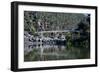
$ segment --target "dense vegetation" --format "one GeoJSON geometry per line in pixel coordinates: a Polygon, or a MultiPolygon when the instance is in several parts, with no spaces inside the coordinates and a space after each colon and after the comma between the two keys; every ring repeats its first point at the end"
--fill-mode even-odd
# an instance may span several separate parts
{"type": "MultiPolygon", "coordinates": [[[[53,38],[57,37],[58,39],[63,35],[65,37],[66,41],[65,46],[66,46],[66,50],[63,50],[63,53],[61,53],[61,48],[58,49],[59,53],[58,51],[59,55],[60,55],[59,58],[54,56],[49,55],[45,55],[45,59],[44,59],[40,57],[40,53],[38,53],[40,50],[39,51],[34,49],[35,48],[32,48],[33,50],[27,54],[25,56],[24,54],[25,60],[25,61],[29,61],[46,60],[53,60],[60,59],[58,60],[63,59],[83,59],[90,58],[90,14],[73,13],[60,13],[48,12],[44,12],[28,11],[24,11],[24,35],[27,31],[27,34],[31,35],[33,39],[34,38],[36,34],[39,37],[40,37],[40,34],[37,34],[34,32],[47,31],[52,31],[63,30],[61,31],[66,30],[71,30],[71,32],[55,33],[47,33],[43,34],[45,38],[48,37],[55,39],[53,38]],[[66,55],[62,56],[59,54],[64,54],[66,55]]],[[[24,46],[26,46],[29,44],[26,44],[27,42],[25,37],[24,40],[24,46]]],[[[33,42],[32,40],[31,42],[30,36],[27,36],[29,40],[28,43],[33,42]]],[[[50,48],[48,53],[51,52],[49,51],[54,52],[54,50],[52,51],[52,47],[51,50],[50,50],[50,48]]],[[[51,40],[50,42],[52,43],[51,40]]],[[[60,42],[59,45],[61,44],[60,42]]],[[[59,47],[61,47],[60,45],[59,47]]],[[[60,41],[61,43],[61,40],[60,41]]],[[[46,50],[47,52],[47,49],[46,50]]]]}
{"type": "Polygon", "coordinates": [[[68,29],[66,30],[71,29],[75,29],[76,28],[78,23],[82,20],[84,20],[85,16],[83,14],[71,13],[60,13],[46,12],[37,12],[29,11],[25,11],[24,14],[24,24],[25,22],[24,27],[25,31],[29,31],[30,33],[34,33],[34,31],[38,31],[38,25],[39,27],[38,23],[40,22],[40,23],[45,25],[44,28],[45,26],[45,30],[64,30],[68,29]]]}

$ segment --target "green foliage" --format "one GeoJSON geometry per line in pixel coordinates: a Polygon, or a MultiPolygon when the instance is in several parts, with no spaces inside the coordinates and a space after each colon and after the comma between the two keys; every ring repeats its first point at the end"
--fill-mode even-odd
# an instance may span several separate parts
{"type": "MultiPolygon", "coordinates": [[[[68,59],[74,59],[81,58],[81,59],[85,58],[89,58],[90,50],[90,26],[89,22],[84,19],[86,19],[84,15],[85,14],[75,13],[62,13],[48,12],[28,11],[24,11],[24,31],[26,31],[30,34],[36,36],[40,36],[37,34],[35,34],[36,31],[39,32],[39,22],[38,24],[39,20],[43,27],[44,25],[45,31],[51,30],[50,31],[54,30],[52,31],[59,30],[70,30],[79,31],[78,33],[74,32],[64,33],[63,32],[64,36],[66,37],[66,51],[64,50],[63,54],[65,51],[66,56],[63,56],[58,59],[65,59],[63,58],[68,59]],[[74,36],[78,38],[73,38],[74,36]]],[[[39,51],[35,50],[35,47],[33,50],[26,55],[24,55],[25,59],[24,61],[29,61],[42,60],[40,56],[39,51]]],[[[58,35],[63,33],[60,33],[55,33],[53,34],[47,33],[42,34],[46,37],[55,36],[53,37],[60,36],[58,35]]],[[[59,58],[55,56],[47,55],[45,56],[46,60],[53,59],[51,60],[57,59],[59,58]]],[[[59,55],[61,52],[60,50],[60,52],[59,55]]]]}
{"type": "Polygon", "coordinates": [[[84,19],[84,15],[83,14],[71,13],[62,13],[48,12],[40,12],[36,11],[38,12],[34,11],[24,11],[24,30],[32,33],[33,30],[32,29],[31,27],[34,27],[36,29],[34,31],[37,31],[38,27],[38,22],[40,19],[42,24],[47,24],[47,29],[50,30],[64,30],[68,29],[66,30],[70,29],[75,28],[80,21],[84,19]]]}
{"type": "Polygon", "coordinates": [[[66,43],[67,41],[66,46],[68,50],[69,47],[69,49],[73,47],[72,38],[72,33],[70,32],[68,33],[66,33],[66,43]]]}
{"type": "MultiPolygon", "coordinates": [[[[88,49],[90,48],[90,25],[88,21],[85,20],[85,21],[82,21],[78,24],[78,28],[76,30],[80,31],[80,37],[74,40],[74,44],[76,44],[77,43],[78,45],[77,45],[79,47],[87,48],[88,49]]],[[[74,33],[74,34],[76,34],[74,33]]],[[[76,45],[75,46],[76,46],[76,45]]]]}
{"type": "Polygon", "coordinates": [[[27,31],[32,34],[37,30],[35,29],[37,24],[37,22],[36,24],[37,20],[36,16],[34,11],[34,13],[25,11],[24,14],[24,30],[27,31]]]}

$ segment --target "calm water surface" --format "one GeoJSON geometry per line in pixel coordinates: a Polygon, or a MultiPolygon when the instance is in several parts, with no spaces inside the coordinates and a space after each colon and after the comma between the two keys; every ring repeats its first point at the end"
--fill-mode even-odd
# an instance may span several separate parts
{"type": "Polygon", "coordinates": [[[63,60],[78,59],[85,59],[90,58],[90,54],[89,50],[88,50],[84,48],[80,48],[82,47],[78,48],[75,47],[67,48],[68,47],[64,44],[59,45],[61,44],[57,45],[55,45],[51,43],[50,45],[46,44],[36,44],[36,43],[33,45],[24,45],[25,49],[24,50],[24,61],[27,61],[25,62],[30,61],[41,61],[56,60],[63,60]]]}

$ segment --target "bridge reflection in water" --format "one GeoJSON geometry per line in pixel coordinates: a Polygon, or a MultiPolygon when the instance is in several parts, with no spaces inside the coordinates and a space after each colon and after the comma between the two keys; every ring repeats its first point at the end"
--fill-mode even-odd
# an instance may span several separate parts
{"type": "MultiPolygon", "coordinates": [[[[81,47],[77,47],[71,46],[69,49],[67,46],[67,41],[64,36],[59,37],[61,38],[52,37],[48,36],[46,37],[42,34],[46,33],[50,33],[55,32],[53,33],[58,33],[58,31],[46,31],[47,32],[43,31],[42,31],[40,32],[36,32],[36,34],[40,34],[40,36],[34,37],[29,41],[29,37],[31,36],[24,36],[24,60],[25,62],[32,61],[41,61],[56,60],[61,60],[76,59],[85,59],[90,58],[90,51],[85,48],[81,47]]],[[[67,31],[59,31],[60,32],[66,33],[67,32],[72,32],[74,31],[70,31],[66,30],[67,31]]],[[[78,32],[80,31],[75,31],[78,32]]]]}
{"type": "Polygon", "coordinates": [[[65,44],[60,44],[62,45],[58,44],[60,45],[55,44],[57,45],[53,44],[55,45],[51,44],[52,45],[44,44],[36,44],[32,45],[28,45],[26,50],[24,50],[25,55],[24,56],[24,60],[25,62],[30,61],[42,61],[55,60],[59,60],[74,59],[84,59],[89,58],[89,51],[88,53],[87,49],[77,48],[74,47],[69,49],[67,47],[65,44]]]}

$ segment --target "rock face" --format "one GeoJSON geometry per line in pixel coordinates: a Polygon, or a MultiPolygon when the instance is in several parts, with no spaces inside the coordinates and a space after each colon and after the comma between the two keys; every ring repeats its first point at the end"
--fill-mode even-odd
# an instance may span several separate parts
{"type": "Polygon", "coordinates": [[[25,54],[26,54],[31,51],[32,51],[33,47],[34,48],[36,49],[36,45],[37,46],[43,45],[41,46],[48,45],[52,45],[50,46],[55,45],[66,45],[66,40],[64,36],[62,34],[62,37],[55,37],[57,38],[48,37],[42,36],[44,37],[39,37],[39,34],[37,37],[33,37],[33,35],[29,34],[26,30],[24,33],[24,50],[25,54]]]}
{"type": "Polygon", "coordinates": [[[87,51],[88,46],[89,48],[88,41],[90,37],[91,36],[87,36],[87,34],[90,35],[89,32],[90,34],[90,15],[86,14],[78,13],[63,13],[51,12],[47,12],[29,11],[24,11],[24,56],[25,61],[32,61],[38,60],[36,61],[45,60],[53,60],[68,59],[89,58],[89,54],[90,52],[89,50],[87,51]],[[87,56],[85,55],[83,54],[87,54],[87,56]]]}
{"type": "Polygon", "coordinates": [[[31,11],[25,11],[24,14],[24,28],[25,26],[24,30],[29,31],[32,33],[35,29],[35,31],[40,30],[50,31],[53,30],[67,30],[65,29],[69,30],[75,27],[77,27],[77,24],[82,20],[84,20],[86,13],[85,15],[81,13],[59,13],[55,12],[57,13],[53,12],[45,12],[31,11]]]}
{"type": "Polygon", "coordinates": [[[33,49],[29,48],[29,45],[33,45],[33,43],[31,41],[32,35],[31,35],[26,31],[24,31],[24,50],[25,54],[31,51],[33,49]]]}

